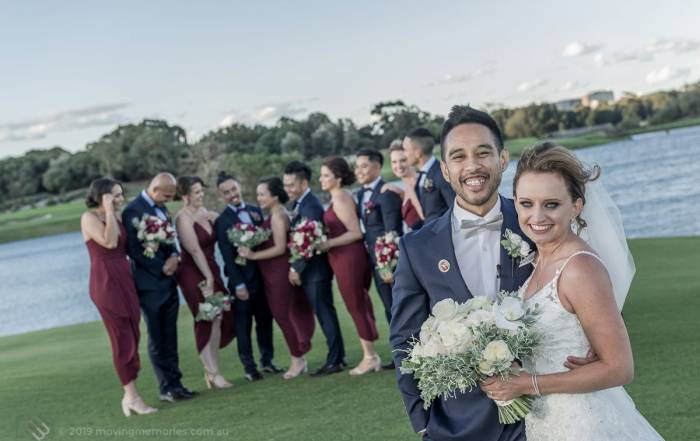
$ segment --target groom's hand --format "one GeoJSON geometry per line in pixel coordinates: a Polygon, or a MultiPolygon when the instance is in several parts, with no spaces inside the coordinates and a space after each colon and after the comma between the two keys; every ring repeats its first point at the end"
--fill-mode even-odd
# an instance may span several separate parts
{"type": "Polygon", "coordinates": [[[567,357],[567,361],[564,364],[565,367],[571,370],[573,370],[599,360],[597,355],[593,350],[589,350],[585,358],[581,357],[577,357],[571,356],[567,357]]]}

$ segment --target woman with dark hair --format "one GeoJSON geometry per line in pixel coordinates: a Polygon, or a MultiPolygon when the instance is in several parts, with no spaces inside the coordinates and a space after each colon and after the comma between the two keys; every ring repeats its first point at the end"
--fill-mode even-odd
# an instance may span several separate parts
{"type": "MultiPolygon", "coordinates": [[[[215,259],[216,235],[214,229],[214,221],[218,215],[204,207],[204,182],[197,176],[184,176],[177,179],[177,198],[183,200],[184,204],[181,210],[177,213],[175,222],[178,236],[182,249],[181,262],[177,276],[179,286],[194,317],[199,313],[199,303],[204,303],[205,298],[216,292],[228,293],[220,275],[220,270],[215,259]],[[200,288],[202,281],[206,286],[200,288]]],[[[219,372],[218,357],[219,349],[229,344],[234,338],[233,310],[225,312],[212,321],[194,321],[194,328],[196,346],[205,370],[204,379],[208,388],[228,388],[232,386],[219,372]]]]}
{"type": "Polygon", "coordinates": [[[90,296],[102,318],[110,339],[114,364],[119,378],[124,388],[124,395],[121,403],[124,416],[130,416],[132,410],[138,414],[150,414],[158,410],[145,404],[138,394],[135,383],[140,367],[138,348],[140,334],[139,329],[140,315],[139,302],[130,265],[127,259],[126,231],[120,220],[121,216],[118,211],[124,201],[124,191],[121,183],[111,179],[97,179],[91,183],[86,200],[87,210],[81,217],[81,229],[91,261],[89,288],[90,296]]]}
{"type": "Polygon", "coordinates": [[[371,270],[369,256],[365,247],[356,205],[351,194],[343,188],[354,183],[356,178],[345,159],[338,157],[332,157],[325,160],[321,168],[320,176],[321,190],[331,193],[331,202],[324,214],[323,222],[327,230],[328,240],[318,248],[322,251],[327,251],[330,265],[334,272],[341,295],[354,322],[360,338],[364,356],[359,365],[349,371],[350,375],[360,375],[381,369],[381,361],[373,346],[378,337],[374,314],[368,291],[371,281],[371,270]]]}
{"type": "Polygon", "coordinates": [[[424,216],[416,188],[419,178],[418,174],[413,167],[409,165],[407,156],[402,144],[402,140],[398,139],[392,142],[389,148],[389,152],[392,172],[403,184],[402,188],[396,185],[387,183],[383,186],[382,191],[394,191],[402,198],[401,215],[406,226],[412,230],[418,230],[423,224],[424,216]]]}
{"type": "Polygon", "coordinates": [[[272,314],[282,331],[291,355],[290,368],[282,375],[285,380],[293,379],[308,369],[304,356],[311,348],[311,338],[314,332],[315,320],[312,308],[300,287],[294,286],[289,282],[288,275],[290,266],[287,240],[290,224],[284,205],[289,198],[279,177],[262,178],[257,188],[257,201],[260,207],[269,214],[261,226],[272,231],[271,237],[254,251],[242,246],[238,250],[239,256],[257,261],[263,279],[264,289],[272,314]]]}

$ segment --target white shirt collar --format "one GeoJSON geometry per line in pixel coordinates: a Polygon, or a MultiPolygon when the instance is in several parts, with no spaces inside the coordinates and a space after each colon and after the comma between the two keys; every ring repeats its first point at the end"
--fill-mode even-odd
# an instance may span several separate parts
{"type": "Polygon", "coordinates": [[[236,211],[243,209],[245,209],[246,205],[245,202],[241,201],[240,206],[238,206],[238,207],[232,204],[227,205],[233,210],[236,211]]]}
{"type": "Polygon", "coordinates": [[[501,205],[500,196],[499,196],[495,205],[486,215],[482,217],[467,210],[458,205],[456,198],[455,198],[453,211],[452,218],[452,223],[454,231],[460,230],[462,220],[470,220],[483,219],[487,218],[492,217],[501,211],[501,205]]]}
{"type": "Polygon", "coordinates": [[[297,205],[301,204],[302,200],[311,192],[310,188],[307,188],[306,190],[299,198],[296,202],[297,202],[297,205]]]}
{"type": "Polygon", "coordinates": [[[363,186],[364,188],[371,189],[373,192],[376,188],[376,187],[382,178],[381,175],[380,176],[370,183],[363,186]]]}
{"type": "Polygon", "coordinates": [[[433,156],[431,156],[429,160],[420,168],[420,171],[424,173],[427,173],[436,161],[436,158],[433,156]]]}

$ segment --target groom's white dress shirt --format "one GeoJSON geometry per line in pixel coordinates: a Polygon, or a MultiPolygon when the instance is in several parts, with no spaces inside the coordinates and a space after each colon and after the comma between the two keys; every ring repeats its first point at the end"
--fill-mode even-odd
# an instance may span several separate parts
{"type": "Polygon", "coordinates": [[[486,296],[495,301],[500,285],[497,277],[498,273],[497,266],[500,260],[500,229],[496,231],[491,231],[484,229],[478,231],[465,239],[465,232],[461,228],[462,220],[474,220],[494,217],[501,211],[501,202],[499,197],[496,204],[483,218],[460,207],[455,198],[452,220],[452,238],[455,254],[460,272],[468,288],[474,297],[486,296]]]}

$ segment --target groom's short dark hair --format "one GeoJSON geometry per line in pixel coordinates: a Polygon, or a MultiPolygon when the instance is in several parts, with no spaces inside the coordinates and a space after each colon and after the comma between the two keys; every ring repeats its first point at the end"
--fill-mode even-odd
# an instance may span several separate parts
{"type": "Polygon", "coordinates": [[[223,183],[229,180],[232,180],[240,183],[234,176],[226,172],[221,171],[223,172],[219,172],[218,176],[216,181],[217,187],[223,183]]]}
{"type": "Polygon", "coordinates": [[[459,125],[472,123],[482,125],[488,128],[492,134],[496,143],[496,146],[499,152],[504,148],[503,135],[495,119],[487,113],[473,108],[468,105],[464,106],[456,105],[452,107],[447,119],[442,126],[441,137],[441,156],[445,159],[446,139],[450,131],[459,125]]]}
{"type": "Polygon", "coordinates": [[[305,180],[310,182],[312,174],[311,170],[308,165],[300,161],[297,160],[289,162],[284,169],[284,174],[291,175],[295,175],[297,179],[301,180],[305,180]]]}

